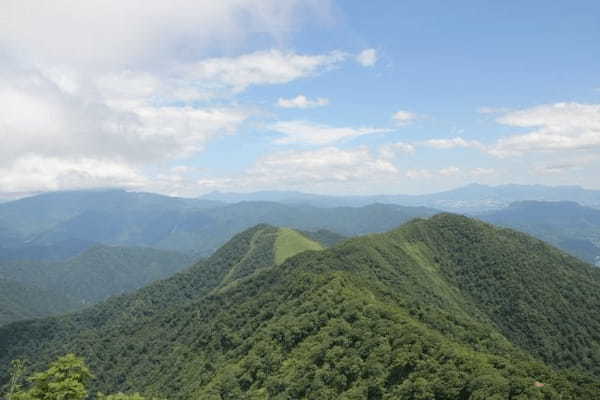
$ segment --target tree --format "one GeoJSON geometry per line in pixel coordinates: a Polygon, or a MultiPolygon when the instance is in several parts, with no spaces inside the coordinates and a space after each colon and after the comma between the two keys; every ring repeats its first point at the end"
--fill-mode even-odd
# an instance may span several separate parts
{"type": "Polygon", "coordinates": [[[21,381],[24,373],[25,367],[25,361],[20,359],[16,359],[11,362],[11,369],[9,382],[6,386],[6,396],[7,400],[13,400],[13,396],[18,393],[21,387],[21,381]]]}
{"type": "Polygon", "coordinates": [[[9,400],[81,400],[85,399],[87,395],[86,384],[93,376],[82,358],[77,357],[73,354],[67,354],[52,363],[47,371],[36,373],[28,379],[31,383],[30,389],[23,391],[17,391],[9,397],[9,400]]]}

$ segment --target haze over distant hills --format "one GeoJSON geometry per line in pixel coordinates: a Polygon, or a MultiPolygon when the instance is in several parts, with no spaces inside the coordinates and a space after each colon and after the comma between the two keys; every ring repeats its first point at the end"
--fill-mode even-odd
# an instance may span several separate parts
{"type": "Polygon", "coordinates": [[[574,202],[565,201],[559,202],[524,201],[513,203],[507,208],[479,216],[483,220],[499,225],[513,228],[531,234],[591,263],[600,265],[600,210],[582,206],[574,202]]]}
{"type": "Polygon", "coordinates": [[[153,247],[159,249],[189,252],[203,256],[208,255],[241,230],[260,223],[267,223],[307,230],[327,229],[346,236],[389,230],[412,218],[433,215],[437,210],[420,207],[374,204],[358,208],[353,207],[321,208],[308,205],[299,205],[270,202],[242,202],[235,204],[226,204],[209,200],[176,198],[145,193],[133,193],[120,190],[49,193],[0,205],[0,259],[53,259],[70,257],[95,244],[153,247]]]}
{"type": "Polygon", "coordinates": [[[382,195],[360,196],[328,196],[289,191],[267,191],[248,193],[226,193],[214,192],[201,197],[201,199],[234,203],[241,201],[273,201],[287,203],[300,203],[323,207],[350,206],[361,206],[374,203],[398,204],[408,206],[421,206],[455,212],[480,212],[488,210],[503,208],[514,202],[527,200],[550,201],[574,201],[587,206],[600,208],[600,190],[590,190],[577,186],[562,186],[522,185],[512,184],[493,186],[478,184],[471,184],[459,188],[443,192],[421,195],[382,195]]]}
{"type": "MultiPolygon", "coordinates": [[[[175,399],[304,398],[463,398],[467,399],[504,398],[518,392],[519,398],[592,399],[600,397],[600,346],[597,335],[600,318],[593,310],[600,308],[600,271],[527,235],[460,216],[443,214],[424,220],[416,220],[390,232],[351,239],[326,250],[296,231],[261,224],[237,235],[210,258],[168,279],[72,315],[10,324],[0,328],[0,366],[17,357],[28,357],[38,369],[58,354],[73,351],[84,356],[97,376],[92,390],[138,392],[175,399]]],[[[0,383],[6,379],[6,371],[0,370],[0,383]]]]}

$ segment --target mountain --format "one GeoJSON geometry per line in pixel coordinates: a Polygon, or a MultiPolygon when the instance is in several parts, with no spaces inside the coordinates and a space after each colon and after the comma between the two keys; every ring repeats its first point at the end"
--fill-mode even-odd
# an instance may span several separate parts
{"type": "Polygon", "coordinates": [[[571,200],[587,206],[600,208],[600,191],[584,189],[578,186],[563,186],[519,185],[513,184],[494,186],[478,184],[471,184],[466,186],[442,192],[422,195],[381,195],[359,196],[336,196],[320,195],[289,191],[268,191],[248,193],[227,193],[215,192],[202,196],[201,199],[232,203],[244,201],[272,201],[293,204],[304,204],[322,207],[352,206],[357,207],[375,203],[396,204],[407,206],[421,206],[461,213],[475,213],[503,208],[513,202],[526,200],[555,201],[571,200]]]}
{"type": "Polygon", "coordinates": [[[82,307],[81,303],[65,296],[35,287],[26,285],[10,280],[4,278],[0,276],[0,326],[19,320],[44,317],[54,314],[66,313],[82,307]]]}
{"type": "Polygon", "coordinates": [[[592,311],[600,308],[600,271],[538,240],[521,233],[456,215],[443,214],[427,219],[414,220],[393,231],[346,240],[331,248],[322,250],[300,233],[261,224],[238,235],[207,259],[169,279],[151,285],[135,293],[115,298],[75,314],[42,320],[19,322],[0,328],[0,366],[17,357],[28,357],[36,370],[67,351],[83,355],[97,375],[94,389],[160,395],[170,398],[237,399],[271,398],[464,399],[500,398],[593,399],[600,397],[600,315],[592,311]]]}
{"type": "Polygon", "coordinates": [[[66,295],[72,298],[80,300],[84,303],[95,303],[103,300],[113,295],[120,294],[138,289],[154,281],[168,277],[190,265],[195,260],[192,256],[180,253],[147,248],[113,247],[97,245],[86,250],[81,254],[64,261],[53,262],[33,261],[0,261],[0,275],[25,284],[33,285],[66,295]]]}
{"type": "Polygon", "coordinates": [[[207,256],[221,246],[235,234],[257,224],[264,223],[295,228],[307,231],[329,230],[347,236],[388,230],[412,218],[433,215],[436,211],[428,208],[375,204],[359,208],[353,207],[321,208],[305,205],[295,205],[267,202],[245,202],[224,205],[216,201],[174,198],[144,193],[132,193],[121,191],[62,192],[42,195],[0,205],[0,240],[0,260],[65,260],[96,244],[116,246],[137,246],[193,253],[199,256],[207,256]]]}
{"type": "Polygon", "coordinates": [[[525,232],[550,243],[586,261],[600,265],[600,210],[582,206],[574,202],[554,202],[525,201],[513,203],[505,209],[478,216],[483,220],[499,225],[513,228],[525,232]]]}

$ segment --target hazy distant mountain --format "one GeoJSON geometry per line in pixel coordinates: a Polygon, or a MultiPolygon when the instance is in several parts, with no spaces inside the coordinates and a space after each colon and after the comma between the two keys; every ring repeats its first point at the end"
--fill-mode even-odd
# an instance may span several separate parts
{"type": "Polygon", "coordinates": [[[308,204],[321,207],[352,206],[361,206],[378,202],[411,206],[421,206],[456,212],[479,212],[487,210],[503,208],[516,201],[530,200],[549,201],[574,201],[587,206],[600,208],[600,191],[584,189],[578,186],[564,186],[520,185],[515,184],[492,186],[477,184],[473,184],[443,192],[424,195],[386,195],[364,196],[331,196],[310,194],[290,191],[268,191],[249,193],[225,193],[215,192],[201,197],[201,199],[228,202],[251,201],[258,200],[308,204]]]}
{"type": "Polygon", "coordinates": [[[433,215],[437,211],[426,208],[375,204],[358,208],[350,207],[322,208],[301,204],[287,204],[271,202],[243,202],[235,204],[225,204],[216,201],[175,198],[144,193],[130,193],[122,191],[92,191],[88,192],[70,192],[47,194],[0,205],[0,235],[6,238],[0,243],[0,260],[31,259],[43,260],[45,255],[57,259],[70,257],[95,244],[150,247],[162,249],[190,252],[200,255],[208,255],[240,231],[260,223],[267,223],[313,231],[325,229],[347,236],[388,230],[412,218],[433,215]]]}
{"type": "MultiPolygon", "coordinates": [[[[175,399],[328,398],[363,399],[491,399],[495,398],[552,399],[600,399],[600,348],[598,339],[600,296],[600,271],[522,233],[456,215],[442,214],[426,220],[415,220],[391,232],[350,239],[325,251],[297,231],[261,225],[240,233],[208,259],[167,280],[160,281],[133,294],[117,297],[73,315],[11,324],[0,328],[0,365],[7,365],[12,358],[27,358],[39,370],[58,355],[74,351],[87,359],[96,376],[91,391],[124,391],[175,399]]],[[[0,369],[0,384],[6,381],[8,371],[0,369]]]]}
{"type": "Polygon", "coordinates": [[[504,209],[480,216],[483,220],[529,233],[591,263],[600,264],[600,210],[582,206],[574,202],[554,202],[524,201],[514,203],[504,209]]]}

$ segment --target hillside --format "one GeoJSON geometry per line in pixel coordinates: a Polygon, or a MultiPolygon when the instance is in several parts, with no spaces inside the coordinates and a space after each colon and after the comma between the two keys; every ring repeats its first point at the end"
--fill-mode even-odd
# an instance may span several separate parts
{"type": "Polygon", "coordinates": [[[305,205],[294,205],[269,202],[245,202],[225,205],[215,201],[175,198],[144,193],[132,193],[121,191],[97,191],[93,192],[70,192],[47,194],[23,199],[0,205],[0,238],[5,237],[0,248],[0,260],[61,260],[72,257],[97,244],[133,247],[149,247],[158,249],[192,253],[198,256],[208,256],[236,234],[245,229],[263,223],[309,231],[327,230],[346,236],[358,235],[389,230],[413,218],[433,215],[437,211],[421,207],[405,207],[394,205],[374,204],[362,207],[321,208],[305,205]]]}
{"type": "Polygon", "coordinates": [[[85,251],[81,254],[64,261],[47,262],[39,261],[0,261],[0,275],[28,285],[33,285],[72,297],[86,303],[94,303],[104,300],[110,296],[129,292],[140,288],[154,281],[168,277],[190,265],[195,259],[189,255],[175,252],[146,248],[124,247],[113,247],[97,245],[85,251]]]}
{"type": "Polygon", "coordinates": [[[514,203],[504,209],[480,216],[482,220],[528,233],[540,239],[551,243],[569,253],[591,263],[600,265],[600,210],[582,206],[574,202],[554,202],[525,201],[514,203]]]}
{"type": "Polygon", "coordinates": [[[35,287],[26,285],[3,278],[0,274],[0,326],[19,320],[44,317],[55,314],[65,313],[82,307],[81,303],[65,296],[35,287]]]}
{"type": "Polygon", "coordinates": [[[237,399],[244,398],[465,398],[566,398],[591,399],[600,397],[600,350],[599,346],[600,316],[588,311],[600,308],[600,271],[524,234],[447,213],[427,220],[416,220],[390,232],[349,239],[327,250],[297,251],[315,246],[284,230],[262,225],[240,233],[207,260],[169,279],[70,316],[12,324],[0,329],[0,366],[12,358],[27,356],[37,367],[70,350],[86,357],[97,376],[96,389],[134,391],[177,398],[237,399]],[[288,259],[276,266],[277,241],[290,241],[288,259]],[[566,367],[581,368],[597,377],[559,370],[566,367]]]}

